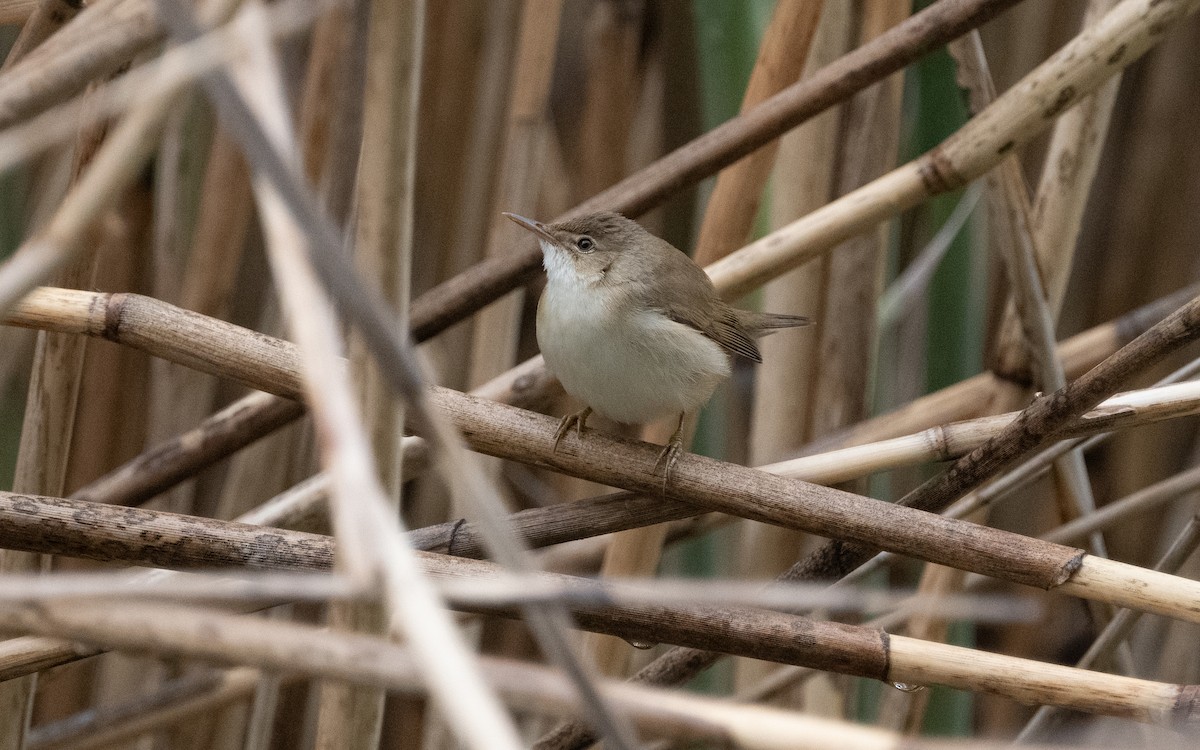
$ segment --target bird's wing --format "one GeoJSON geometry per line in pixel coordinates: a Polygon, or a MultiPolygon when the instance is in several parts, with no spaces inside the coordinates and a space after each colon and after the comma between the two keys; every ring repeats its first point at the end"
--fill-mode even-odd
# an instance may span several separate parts
{"type": "Polygon", "coordinates": [[[762,363],[762,357],[754,340],[741,325],[740,321],[732,309],[723,305],[721,313],[706,327],[700,329],[703,333],[711,338],[728,351],[746,358],[758,363],[762,363]]]}
{"type": "MultiPolygon", "coordinates": [[[[762,359],[757,346],[749,332],[744,328],[735,310],[718,297],[714,291],[703,295],[704,299],[676,294],[658,294],[654,296],[657,306],[668,318],[697,330],[729,352],[760,363],[762,359]],[[716,308],[716,314],[708,312],[716,308]]],[[[704,273],[697,268],[697,272],[704,273]]]]}

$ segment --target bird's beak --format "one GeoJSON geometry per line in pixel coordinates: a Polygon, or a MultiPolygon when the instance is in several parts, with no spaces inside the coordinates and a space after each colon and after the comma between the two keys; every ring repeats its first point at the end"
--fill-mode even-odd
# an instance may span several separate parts
{"type": "Polygon", "coordinates": [[[530,231],[543,240],[557,246],[561,244],[555,237],[548,232],[545,224],[510,212],[502,212],[502,215],[506,217],[522,227],[530,231]]]}

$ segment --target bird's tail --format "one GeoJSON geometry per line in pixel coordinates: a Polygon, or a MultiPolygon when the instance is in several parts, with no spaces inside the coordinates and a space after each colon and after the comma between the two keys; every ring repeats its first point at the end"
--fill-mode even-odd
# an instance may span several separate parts
{"type": "Polygon", "coordinates": [[[775,330],[780,329],[809,325],[812,321],[806,316],[738,310],[741,325],[747,331],[757,337],[765,335],[775,330]]]}

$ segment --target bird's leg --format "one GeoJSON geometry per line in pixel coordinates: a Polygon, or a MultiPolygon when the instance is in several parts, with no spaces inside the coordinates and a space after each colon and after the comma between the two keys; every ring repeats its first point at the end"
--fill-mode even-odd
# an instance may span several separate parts
{"type": "Polygon", "coordinates": [[[570,430],[573,425],[577,428],[577,434],[581,439],[587,418],[592,412],[591,407],[585,407],[584,410],[564,416],[560,422],[555,434],[555,439],[552,452],[557,452],[559,444],[563,438],[570,430]]]}
{"type": "Polygon", "coordinates": [[[683,432],[683,425],[686,413],[681,411],[677,428],[659,456],[653,469],[656,474],[660,466],[664,466],[664,493],[669,483],[673,468],[683,450],[682,436],[683,432]]]}

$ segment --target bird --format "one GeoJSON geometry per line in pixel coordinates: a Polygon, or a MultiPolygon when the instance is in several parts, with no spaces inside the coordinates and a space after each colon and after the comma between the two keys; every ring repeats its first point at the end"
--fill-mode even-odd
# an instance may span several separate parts
{"type": "Polygon", "coordinates": [[[573,426],[582,440],[587,418],[594,412],[621,423],[645,423],[678,414],[678,427],[656,461],[654,474],[663,466],[665,487],[681,452],[684,418],[707,402],[718,384],[730,376],[732,355],[762,363],[755,339],[777,329],[808,325],[805,316],[748,311],[731,306],[720,297],[708,276],[687,254],[618,212],[602,211],[547,224],[506,211],[503,215],[535,235],[540,244],[547,281],[537,308],[536,336],[548,370],[558,378],[566,393],[584,404],[584,409],[563,417],[554,435],[553,453],[573,426]]]}

